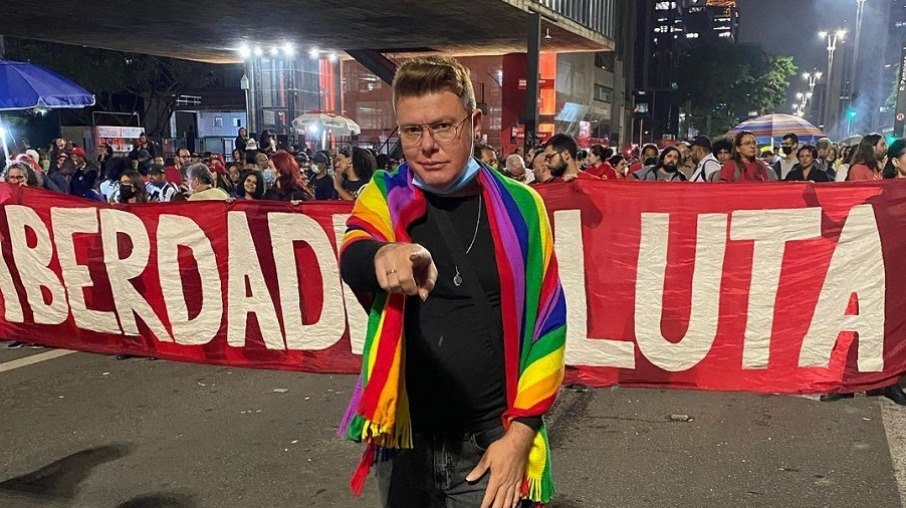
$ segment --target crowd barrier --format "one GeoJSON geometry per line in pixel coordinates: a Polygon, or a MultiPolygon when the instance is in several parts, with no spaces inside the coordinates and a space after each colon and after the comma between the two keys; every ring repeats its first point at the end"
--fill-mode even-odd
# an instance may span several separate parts
{"type": "MultiPolygon", "coordinates": [[[[597,386],[615,385],[786,393],[866,390],[895,382],[906,366],[906,271],[897,268],[906,254],[906,186],[896,181],[826,185],[806,183],[709,185],[573,181],[540,188],[552,219],[557,255],[568,304],[567,381],[597,386]]],[[[130,353],[180,361],[330,373],[357,373],[367,315],[340,278],[336,256],[350,202],[287,203],[254,201],[105,205],[41,190],[0,184],[0,248],[0,337],[99,353],[130,353]]]]}

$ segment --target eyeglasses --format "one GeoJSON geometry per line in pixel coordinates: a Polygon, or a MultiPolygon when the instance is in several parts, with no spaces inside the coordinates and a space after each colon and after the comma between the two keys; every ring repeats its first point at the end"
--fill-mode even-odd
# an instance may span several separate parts
{"type": "Polygon", "coordinates": [[[461,121],[455,123],[448,121],[440,121],[429,124],[406,125],[400,126],[400,138],[403,143],[412,145],[420,142],[426,130],[430,133],[433,139],[440,142],[448,142],[452,141],[458,137],[460,129],[468,119],[473,115],[470,111],[461,121]]]}
{"type": "Polygon", "coordinates": [[[561,152],[554,152],[556,153],[545,154],[544,156],[544,160],[545,162],[549,162],[554,158],[552,157],[557,156],[561,154],[561,152]]]}

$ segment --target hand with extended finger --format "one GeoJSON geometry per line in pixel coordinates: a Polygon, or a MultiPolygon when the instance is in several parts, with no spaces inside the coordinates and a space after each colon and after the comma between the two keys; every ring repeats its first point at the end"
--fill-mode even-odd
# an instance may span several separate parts
{"type": "Polygon", "coordinates": [[[438,273],[432,257],[429,251],[421,245],[409,243],[390,243],[380,248],[375,255],[375,270],[378,281],[382,289],[389,293],[405,294],[410,296],[417,295],[424,301],[434,288],[438,273]]]}

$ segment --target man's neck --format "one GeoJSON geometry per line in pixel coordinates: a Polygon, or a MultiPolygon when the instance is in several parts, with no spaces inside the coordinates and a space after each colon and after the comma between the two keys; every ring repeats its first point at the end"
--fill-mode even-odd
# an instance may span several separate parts
{"type": "Polygon", "coordinates": [[[212,188],[212,186],[205,184],[200,184],[198,185],[197,185],[194,191],[194,193],[199,193],[208,190],[212,188]]]}
{"type": "Polygon", "coordinates": [[[565,175],[578,175],[580,171],[578,166],[574,161],[570,161],[567,166],[567,168],[564,174],[565,175]]]}
{"type": "Polygon", "coordinates": [[[481,188],[477,178],[475,178],[462,189],[458,191],[444,196],[445,197],[463,197],[475,195],[479,194],[481,188]]]}
{"type": "Polygon", "coordinates": [[[795,153],[796,152],[792,152],[784,158],[785,161],[789,163],[793,163],[797,162],[797,157],[795,153]]]}

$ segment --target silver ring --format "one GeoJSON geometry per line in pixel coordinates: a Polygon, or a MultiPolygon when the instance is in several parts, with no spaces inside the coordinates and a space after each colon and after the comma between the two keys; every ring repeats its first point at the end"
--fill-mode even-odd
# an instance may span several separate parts
{"type": "Polygon", "coordinates": [[[395,273],[397,273],[397,270],[395,269],[389,269],[391,270],[387,270],[385,274],[388,275],[395,273]]]}

